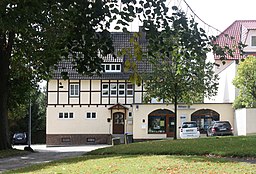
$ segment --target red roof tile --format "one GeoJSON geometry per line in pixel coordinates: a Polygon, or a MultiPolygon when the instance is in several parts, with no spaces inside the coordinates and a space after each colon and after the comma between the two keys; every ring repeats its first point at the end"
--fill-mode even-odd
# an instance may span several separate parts
{"type": "MultiPolygon", "coordinates": [[[[218,36],[216,41],[219,45],[224,46],[226,45],[230,47],[230,48],[235,44],[239,43],[240,42],[244,43],[247,36],[248,31],[254,29],[256,29],[256,20],[238,20],[234,22],[225,30],[218,36]],[[234,37],[234,40],[231,40],[230,37],[234,37]],[[224,36],[227,34],[229,37],[224,36]]],[[[233,57],[232,57],[228,55],[225,57],[229,60],[232,60],[241,59],[245,57],[245,55],[241,55],[239,49],[237,48],[233,54],[233,57]]],[[[215,59],[219,59],[220,57],[215,55],[214,57],[215,59]]]]}

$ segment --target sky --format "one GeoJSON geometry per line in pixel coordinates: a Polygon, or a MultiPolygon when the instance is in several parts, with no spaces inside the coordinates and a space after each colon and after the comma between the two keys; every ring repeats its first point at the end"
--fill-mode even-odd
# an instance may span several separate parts
{"type": "MultiPolygon", "coordinates": [[[[203,20],[210,25],[216,28],[221,31],[223,31],[229,26],[236,20],[256,20],[256,15],[255,11],[256,5],[256,0],[186,0],[186,1],[196,14],[203,20]]],[[[169,5],[177,3],[176,4],[180,2],[180,0],[170,0],[172,1],[169,5]]],[[[183,10],[186,11],[186,7],[184,7],[183,10]]]]}
{"type": "MultiPolygon", "coordinates": [[[[239,20],[256,20],[256,15],[255,11],[256,7],[256,0],[242,0],[244,1],[238,0],[185,0],[192,9],[196,14],[198,16],[205,22],[210,25],[222,32],[231,25],[234,21],[239,20]]],[[[184,2],[184,0],[165,0],[169,4],[168,7],[170,8],[174,5],[182,8],[184,12],[186,12],[188,16],[192,15],[192,14],[184,2]]],[[[129,28],[128,26],[128,30],[133,31],[138,31],[138,26],[141,25],[136,19],[129,28]]],[[[217,35],[221,33],[211,28],[208,35],[217,35]]],[[[207,31],[210,29],[206,26],[202,22],[200,26],[207,31]]]]}

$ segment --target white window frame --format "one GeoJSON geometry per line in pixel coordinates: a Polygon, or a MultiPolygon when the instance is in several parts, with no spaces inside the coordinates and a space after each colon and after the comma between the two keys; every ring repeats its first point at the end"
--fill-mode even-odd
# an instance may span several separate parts
{"type": "Polygon", "coordinates": [[[133,85],[131,83],[127,83],[126,88],[126,95],[129,96],[133,96],[134,89],[133,89],[133,85]],[[128,88],[128,85],[131,85],[132,87],[132,88],[128,88]],[[129,94],[128,91],[131,91],[132,94],[129,94]]]}
{"type": "Polygon", "coordinates": [[[85,118],[88,119],[97,119],[97,112],[86,112],[85,118]],[[93,113],[95,116],[95,118],[92,118],[93,113]],[[90,116],[88,118],[88,113],[90,116]]]}
{"type": "Polygon", "coordinates": [[[109,96],[109,83],[102,83],[102,96],[109,96]],[[108,88],[104,88],[104,85],[108,86],[106,87],[108,88]],[[106,92],[108,93],[105,93],[106,92]]]}
{"type": "Polygon", "coordinates": [[[74,119],[74,113],[72,112],[59,112],[58,117],[60,119],[74,119]],[[62,118],[59,116],[62,115],[62,118]],[[72,118],[69,116],[72,115],[72,118]],[[67,117],[64,116],[67,115],[67,117]]]}
{"type": "Polygon", "coordinates": [[[118,64],[102,64],[103,69],[104,67],[104,72],[121,72],[121,64],[120,63],[118,64]]]}
{"type": "Polygon", "coordinates": [[[254,47],[256,46],[256,36],[251,36],[251,46],[254,47]],[[252,44],[254,43],[254,45],[252,44]],[[253,41],[254,39],[254,42],[253,41]]]}
{"type": "Polygon", "coordinates": [[[118,86],[118,95],[121,96],[125,96],[125,84],[123,83],[119,83],[118,86]],[[121,90],[123,93],[124,94],[120,94],[121,90]],[[123,88],[120,88],[120,86],[123,86],[123,88]]]}
{"type": "Polygon", "coordinates": [[[110,83],[110,96],[117,96],[117,91],[118,93],[117,88],[117,83],[110,83]],[[115,94],[112,94],[113,91],[115,94]],[[112,88],[113,87],[115,88],[112,88]]]}
{"type": "Polygon", "coordinates": [[[71,97],[78,97],[80,92],[80,87],[78,83],[73,83],[71,84],[70,85],[70,93],[69,93],[71,97]]]}

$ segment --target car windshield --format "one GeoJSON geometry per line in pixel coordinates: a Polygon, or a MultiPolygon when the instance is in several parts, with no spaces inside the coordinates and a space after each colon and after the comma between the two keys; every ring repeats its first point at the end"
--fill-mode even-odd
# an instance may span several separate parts
{"type": "Polygon", "coordinates": [[[16,133],[18,134],[14,134],[15,139],[16,138],[20,137],[21,138],[25,137],[25,134],[21,133],[16,133]]]}
{"type": "Polygon", "coordinates": [[[215,127],[223,127],[227,128],[232,127],[227,123],[217,123],[216,122],[215,127]]]}
{"type": "Polygon", "coordinates": [[[197,127],[197,124],[194,122],[186,122],[188,123],[183,123],[182,128],[192,128],[197,127]]]}

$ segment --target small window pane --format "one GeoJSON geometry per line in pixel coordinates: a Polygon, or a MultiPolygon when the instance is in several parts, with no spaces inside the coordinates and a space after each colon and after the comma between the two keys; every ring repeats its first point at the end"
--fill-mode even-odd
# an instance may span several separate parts
{"type": "Polygon", "coordinates": [[[108,89],[108,84],[103,84],[103,89],[108,89]]]}
{"type": "Polygon", "coordinates": [[[132,90],[128,90],[130,91],[127,91],[127,95],[133,95],[133,91],[132,90]]]}
{"type": "Polygon", "coordinates": [[[112,90],[111,93],[111,95],[116,95],[117,94],[116,90],[112,90]]]}
{"type": "Polygon", "coordinates": [[[73,113],[69,113],[69,118],[73,118],[73,113]]]}
{"type": "Polygon", "coordinates": [[[119,89],[125,89],[125,85],[123,84],[119,84],[119,89]]]}
{"type": "Polygon", "coordinates": [[[105,91],[102,91],[102,95],[107,96],[108,95],[108,91],[107,90],[103,90],[105,91]]]}
{"type": "Polygon", "coordinates": [[[115,84],[111,84],[110,88],[112,89],[110,90],[117,89],[117,85],[115,84]]]}
{"type": "Polygon", "coordinates": [[[110,65],[106,65],[105,69],[106,68],[105,70],[110,70],[110,65]]]}
{"type": "Polygon", "coordinates": [[[116,65],[116,70],[120,70],[121,68],[121,66],[120,65],[116,65]]]}
{"type": "Polygon", "coordinates": [[[119,91],[119,95],[124,95],[125,94],[124,89],[123,91],[119,91]]]}
{"type": "Polygon", "coordinates": [[[127,89],[133,89],[133,85],[131,84],[127,84],[127,89]]]}
{"type": "Polygon", "coordinates": [[[89,111],[87,114],[87,118],[91,118],[91,113],[89,111]]]}
{"type": "Polygon", "coordinates": [[[96,118],[96,113],[94,112],[92,112],[92,118],[96,118]]]}
{"type": "Polygon", "coordinates": [[[256,46],[256,36],[252,36],[251,41],[251,46],[256,46]]]}
{"type": "Polygon", "coordinates": [[[115,70],[115,65],[111,65],[111,70],[115,70]]]}
{"type": "Polygon", "coordinates": [[[59,118],[63,118],[63,113],[59,113],[59,118]]]}
{"type": "Polygon", "coordinates": [[[68,113],[64,113],[64,118],[68,118],[68,113]]]}

